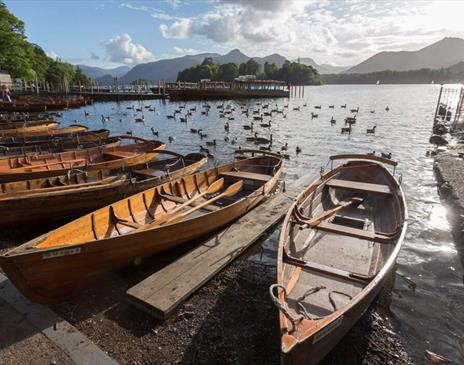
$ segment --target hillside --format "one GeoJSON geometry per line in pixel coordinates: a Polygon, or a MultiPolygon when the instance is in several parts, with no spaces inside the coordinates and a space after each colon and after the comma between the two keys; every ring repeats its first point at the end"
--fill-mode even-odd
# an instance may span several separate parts
{"type": "Polygon", "coordinates": [[[432,69],[436,69],[445,68],[456,64],[464,60],[464,40],[460,38],[445,38],[441,40],[417,51],[381,52],[371,57],[346,71],[344,73],[369,73],[387,70],[400,71],[416,70],[425,68],[432,69]]]}
{"type": "Polygon", "coordinates": [[[75,65],[78,67],[83,71],[83,73],[94,80],[102,77],[106,75],[109,75],[113,77],[120,77],[124,75],[130,70],[130,66],[122,66],[111,69],[103,69],[103,68],[84,65],[75,65]]]}

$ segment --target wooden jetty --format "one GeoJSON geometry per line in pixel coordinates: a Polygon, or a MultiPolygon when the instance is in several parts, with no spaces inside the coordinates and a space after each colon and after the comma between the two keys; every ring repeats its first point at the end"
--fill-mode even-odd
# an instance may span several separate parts
{"type": "Polygon", "coordinates": [[[296,191],[287,191],[273,196],[237,221],[169,265],[127,290],[127,299],[134,305],[157,318],[164,320],[170,316],[177,307],[215,275],[223,269],[273,227],[280,222],[296,195],[296,191]]]}

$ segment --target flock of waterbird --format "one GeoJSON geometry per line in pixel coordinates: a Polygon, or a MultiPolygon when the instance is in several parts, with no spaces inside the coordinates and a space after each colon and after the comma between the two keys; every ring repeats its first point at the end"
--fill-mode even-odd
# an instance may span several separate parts
{"type": "MultiPolygon", "coordinates": [[[[254,105],[239,103],[233,104],[223,102],[215,105],[219,120],[224,120],[224,143],[235,145],[239,143],[238,137],[230,135],[230,122],[234,121],[239,112],[243,130],[249,132],[249,136],[245,137],[245,141],[256,145],[260,150],[274,152],[288,159],[289,146],[287,142],[280,146],[274,146],[273,135],[271,131],[273,124],[273,115],[280,115],[286,119],[289,108],[288,103],[279,108],[278,104],[258,102],[254,105]]],[[[177,106],[172,114],[167,114],[165,118],[187,124],[197,111],[197,105],[189,107],[186,103],[177,106]]],[[[120,122],[124,121],[121,116],[129,116],[132,111],[135,123],[145,123],[144,110],[151,112],[156,112],[156,107],[149,105],[136,106],[132,105],[127,107],[127,111],[118,112],[120,122]]],[[[350,109],[351,116],[344,117],[344,124],[341,128],[341,134],[351,134],[357,119],[360,107],[350,109]]],[[[205,153],[211,158],[215,157],[208,147],[214,148],[219,144],[215,138],[199,145],[200,151],[205,153]]],[[[213,105],[209,103],[203,103],[198,111],[203,115],[207,116],[214,111],[213,105]]],[[[190,128],[190,134],[199,136],[200,141],[208,137],[202,128],[190,128]]],[[[293,112],[301,112],[308,108],[308,103],[292,107],[293,112]]],[[[377,126],[376,125],[366,129],[366,134],[375,134],[377,126]]],[[[101,122],[105,123],[110,120],[110,116],[101,115],[101,122]]],[[[312,110],[309,115],[311,120],[320,116],[312,110]]],[[[300,154],[303,149],[299,146],[295,146],[296,155],[300,154]]],[[[331,126],[337,125],[333,115],[329,121],[331,126]]],[[[151,132],[154,136],[159,137],[158,131],[151,127],[151,132]]],[[[169,143],[175,142],[176,137],[169,135],[168,139],[169,143]]],[[[323,105],[314,105],[314,110],[321,110],[323,105]]],[[[85,117],[92,117],[91,113],[85,110],[85,117]]],[[[339,108],[347,110],[347,104],[342,104],[339,108]]],[[[335,105],[328,105],[328,109],[335,109],[335,105]]],[[[133,132],[130,130],[125,133],[132,136],[133,132]]],[[[370,114],[374,114],[376,110],[370,110],[370,114]]],[[[385,111],[389,112],[390,108],[386,106],[385,111]]]]}

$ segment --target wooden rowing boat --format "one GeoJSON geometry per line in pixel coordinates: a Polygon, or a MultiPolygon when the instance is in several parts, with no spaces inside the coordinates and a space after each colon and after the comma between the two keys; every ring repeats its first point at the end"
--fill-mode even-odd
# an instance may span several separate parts
{"type": "Polygon", "coordinates": [[[74,140],[66,141],[68,140],[61,141],[60,139],[56,141],[42,144],[26,144],[16,147],[10,147],[0,146],[0,159],[7,158],[33,155],[57,153],[81,149],[84,149],[101,146],[110,147],[119,146],[121,143],[121,137],[112,137],[106,139],[94,141],[83,141],[83,142],[74,140]]]}
{"type": "Polygon", "coordinates": [[[59,124],[54,122],[43,124],[40,125],[22,127],[7,129],[0,129],[0,137],[10,136],[14,136],[27,137],[37,135],[46,135],[59,128],[59,124]]]}
{"type": "Polygon", "coordinates": [[[83,150],[77,150],[53,154],[37,155],[0,159],[0,182],[8,182],[54,176],[65,174],[70,169],[82,169],[87,171],[94,170],[105,170],[123,168],[137,165],[149,162],[156,157],[158,150],[164,150],[165,144],[159,141],[144,141],[144,142],[121,146],[111,147],[96,147],[83,150]]]}
{"type": "Polygon", "coordinates": [[[27,222],[38,223],[52,219],[61,219],[89,212],[107,205],[126,197],[153,187],[170,179],[174,179],[194,173],[207,162],[207,158],[201,154],[195,153],[184,156],[168,151],[158,151],[162,156],[166,154],[170,158],[154,161],[122,170],[101,170],[85,172],[76,172],[54,177],[28,180],[0,184],[0,211],[9,212],[0,216],[0,227],[7,227],[22,224],[27,222]]]}
{"type": "Polygon", "coordinates": [[[0,137],[0,145],[6,147],[17,147],[35,145],[55,143],[82,142],[101,141],[108,138],[110,133],[109,129],[99,129],[101,130],[87,131],[77,133],[73,133],[68,135],[50,135],[30,137],[0,137]]]}
{"type": "Polygon", "coordinates": [[[168,182],[134,195],[93,212],[26,243],[12,250],[0,257],[0,265],[8,277],[23,294],[34,301],[43,302],[58,301],[70,296],[72,292],[92,279],[108,271],[129,265],[137,259],[158,253],[214,231],[228,224],[251,209],[262,201],[276,185],[281,173],[282,159],[269,156],[261,156],[235,162],[168,182]]]}
{"type": "Polygon", "coordinates": [[[398,182],[385,166],[397,163],[381,157],[365,155],[338,155],[330,157],[332,161],[345,160],[342,164],[332,169],[314,182],[300,194],[287,213],[281,232],[278,250],[277,283],[270,287],[271,296],[279,310],[282,364],[318,364],[327,353],[338,343],[365,311],[390,277],[407,228],[407,210],[403,192],[398,182]]]}
{"type": "Polygon", "coordinates": [[[4,102],[0,102],[0,111],[3,112],[45,112],[47,109],[47,107],[43,105],[33,105],[21,103],[17,103],[13,102],[14,103],[4,102]]]}
{"type": "Polygon", "coordinates": [[[44,119],[42,120],[25,120],[11,121],[5,122],[1,121],[0,124],[0,132],[1,130],[10,129],[15,129],[19,128],[28,127],[39,126],[51,123],[55,123],[60,124],[51,119],[44,119]]]}

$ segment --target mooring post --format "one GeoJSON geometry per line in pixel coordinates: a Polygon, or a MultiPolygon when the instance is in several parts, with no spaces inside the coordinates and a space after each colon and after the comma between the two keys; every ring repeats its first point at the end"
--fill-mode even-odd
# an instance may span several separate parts
{"type": "Polygon", "coordinates": [[[435,125],[440,103],[443,90],[443,85],[442,83],[440,90],[437,103],[436,110],[435,112],[433,124],[435,125]]]}

